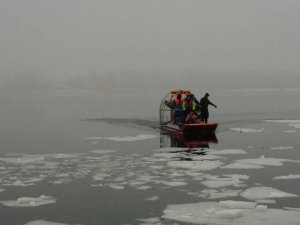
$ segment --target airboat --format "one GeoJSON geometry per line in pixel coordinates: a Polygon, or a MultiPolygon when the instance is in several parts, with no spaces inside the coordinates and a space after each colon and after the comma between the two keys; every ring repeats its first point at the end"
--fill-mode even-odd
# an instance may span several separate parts
{"type": "Polygon", "coordinates": [[[160,124],[161,130],[165,131],[171,134],[179,135],[183,135],[185,137],[198,137],[209,136],[212,134],[214,134],[219,124],[215,122],[211,123],[205,123],[200,121],[200,120],[193,123],[177,123],[174,117],[175,109],[172,103],[174,98],[179,94],[181,94],[183,98],[191,94],[191,90],[173,90],[167,94],[161,101],[160,106],[160,124]]]}

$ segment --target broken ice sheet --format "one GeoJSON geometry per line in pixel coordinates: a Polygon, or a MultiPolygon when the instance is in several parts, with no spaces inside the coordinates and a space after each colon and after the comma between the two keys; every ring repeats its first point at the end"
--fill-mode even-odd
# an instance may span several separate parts
{"type": "Polygon", "coordinates": [[[32,221],[25,224],[23,225],[67,225],[69,224],[61,223],[51,222],[43,220],[34,220],[36,221],[32,221]]]}
{"type": "Polygon", "coordinates": [[[89,152],[97,154],[105,154],[117,152],[114,150],[92,150],[89,152]]]}
{"type": "Polygon", "coordinates": [[[259,169],[264,168],[263,166],[259,165],[250,164],[244,163],[233,163],[220,167],[223,169],[259,169]]]}
{"type": "Polygon", "coordinates": [[[199,197],[211,199],[218,199],[225,198],[234,197],[238,196],[239,193],[243,191],[242,190],[238,190],[224,189],[219,190],[213,189],[204,189],[206,190],[202,190],[200,195],[199,196],[199,197]]]}
{"type": "Polygon", "coordinates": [[[268,225],[280,224],[298,225],[300,220],[300,212],[296,211],[289,210],[273,209],[268,209],[267,206],[262,205],[258,205],[254,202],[234,201],[222,201],[218,203],[216,202],[204,202],[187,204],[175,205],[168,205],[166,209],[163,212],[162,218],[168,220],[172,221],[176,221],[186,223],[198,224],[215,225],[236,225],[240,224],[255,225],[261,224],[268,225]]]}
{"type": "Polygon", "coordinates": [[[204,170],[202,171],[212,170],[217,168],[223,165],[223,162],[222,162],[218,160],[213,161],[205,160],[203,161],[169,161],[167,164],[167,166],[174,168],[179,168],[195,170],[204,170]]]}
{"type": "Polygon", "coordinates": [[[158,201],[159,200],[159,196],[154,196],[150,197],[143,200],[150,201],[158,201]]]}
{"type": "Polygon", "coordinates": [[[264,132],[264,128],[259,129],[245,128],[230,128],[230,130],[241,133],[259,133],[264,132]]]}
{"type": "Polygon", "coordinates": [[[276,179],[274,180],[278,179],[300,179],[300,175],[290,174],[286,176],[277,176],[272,179],[276,179]]]}
{"type": "Polygon", "coordinates": [[[56,199],[53,199],[55,198],[48,196],[42,195],[39,197],[23,197],[19,198],[16,200],[0,201],[1,204],[5,206],[12,207],[35,207],[43,205],[56,203],[56,199]]]}
{"type": "Polygon", "coordinates": [[[283,150],[294,149],[294,147],[292,146],[280,146],[276,147],[272,147],[269,149],[274,150],[283,150]]]}
{"type": "Polygon", "coordinates": [[[223,175],[227,177],[223,177],[214,176],[210,177],[206,177],[208,178],[206,181],[202,182],[202,184],[210,188],[217,188],[230,186],[239,187],[244,186],[244,182],[242,180],[248,179],[250,178],[246,175],[233,174],[231,175],[223,175]]]}
{"type": "Polygon", "coordinates": [[[277,189],[270,187],[251,187],[240,193],[240,197],[241,196],[247,199],[252,200],[268,199],[277,198],[296,197],[298,197],[298,195],[281,191],[277,189]]]}
{"type": "Polygon", "coordinates": [[[89,137],[85,139],[90,140],[99,140],[103,139],[108,140],[122,142],[127,142],[138,141],[154,138],[159,137],[155,135],[142,134],[140,135],[134,136],[118,137],[89,137]]]}
{"type": "Polygon", "coordinates": [[[209,154],[218,154],[216,155],[221,154],[219,155],[228,154],[244,154],[248,153],[244,150],[240,149],[223,149],[225,150],[220,150],[210,151],[209,154]]]}

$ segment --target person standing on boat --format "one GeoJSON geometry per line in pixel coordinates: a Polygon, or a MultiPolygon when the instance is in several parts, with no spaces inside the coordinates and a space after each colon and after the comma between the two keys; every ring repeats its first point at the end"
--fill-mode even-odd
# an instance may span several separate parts
{"type": "Polygon", "coordinates": [[[208,105],[211,105],[215,107],[216,108],[218,107],[214,104],[208,99],[209,95],[207,92],[203,98],[201,98],[200,103],[201,117],[201,121],[205,123],[207,123],[209,116],[208,105]]]}

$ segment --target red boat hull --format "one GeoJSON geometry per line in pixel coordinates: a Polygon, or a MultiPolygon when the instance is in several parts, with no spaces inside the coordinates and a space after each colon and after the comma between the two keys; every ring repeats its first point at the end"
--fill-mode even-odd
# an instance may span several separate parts
{"type": "Polygon", "coordinates": [[[218,123],[197,123],[193,124],[186,124],[180,125],[170,124],[162,125],[161,128],[166,131],[177,134],[183,135],[189,137],[193,137],[200,136],[206,134],[210,134],[215,132],[217,127],[218,127],[218,123]]]}

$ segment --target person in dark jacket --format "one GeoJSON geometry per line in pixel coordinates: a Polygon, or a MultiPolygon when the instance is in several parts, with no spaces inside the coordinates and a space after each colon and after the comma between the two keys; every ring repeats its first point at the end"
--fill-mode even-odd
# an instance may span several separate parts
{"type": "Polygon", "coordinates": [[[200,101],[201,117],[201,121],[205,123],[207,123],[209,116],[208,105],[211,105],[215,107],[216,109],[217,107],[217,106],[211,102],[210,102],[209,98],[208,100],[209,95],[207,92],[203,98],[202,97],[200,101]]]}

